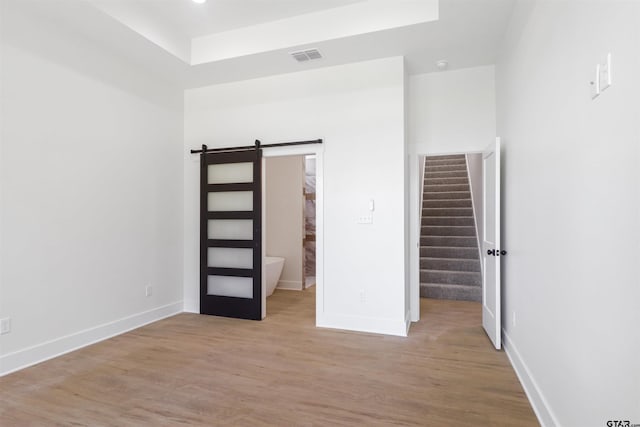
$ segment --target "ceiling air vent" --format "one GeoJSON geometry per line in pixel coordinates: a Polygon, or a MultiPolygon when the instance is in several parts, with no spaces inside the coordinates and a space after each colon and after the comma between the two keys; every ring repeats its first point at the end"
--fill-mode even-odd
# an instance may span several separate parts
{"type": "Polygon", "coordinates": [[[305,62],[311,60],[321,59],[322,57],[321,53],[316,49],[310,49],[308,50],[292,52],[291,55],[296,61],[301,62],[305,62]]]}

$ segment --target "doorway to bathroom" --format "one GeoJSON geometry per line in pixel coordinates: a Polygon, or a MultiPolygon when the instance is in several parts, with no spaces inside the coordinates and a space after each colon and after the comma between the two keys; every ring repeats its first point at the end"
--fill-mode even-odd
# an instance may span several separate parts
{"type": "Polygon", "coordinates": [[[318,313],[318,302],[321,302],[321,248],[322,209],[321,153],[311,152],[284,153],[274,151],[265,151],[263,162],[263,240],[265,293],[266,317],[283,308],[282,299],[293,301],[303,298],[308,302],[300,305],[306,311],[315,304],[318,313]]]}
{"type": "MultiPolygon", "coordinates": [[[[323,157],[322,139],[305,141],[285,142],[262,145],[256,140],[255,146],[209,148],[203,144],[201,149],[191,149],[191,154],[200,154],[200,313],[247,319],[261,320],[267,316],[267,260],[271,264],[274,259],[281,258],[279,269],[284,270],[286,257],[267,257],[266,224],[266,208],[269,197],[266,190],[266,162],[273,158],[288,158],[297,156],[302,163],[306,156],[315,156],[315,248],[315,281],[306,274],[307,268],[314,270],[309,260],[304,266],[304,249],[307,243],[304,208],[306,204],[304,162],[300,180],[296,180],[297,194],[302,196],[298,213],[300,225],[297,229],[302,233],[297,243],[300,254],[298,269],[301,273],[300,288],[314,290],[306,293],[298,292],[289,294],[307,295],[305,305],[316,309],[304,309],[316,326],[323,310],[323,187],[322,183],[323,157]],[[245,310],[244,303],[251,307],[245,310]]],[[[273,287],[287,288],[287,284],[282,282],[278,270],[273,287]]],[[[286,236],[297,230],[289,224],[277,236],[286,236]]],[[[277,218],[287,211],[281,210],[271,216],[277,218]]],[[[277,250],[268,255],[280,255],[277,250]]],[[[284,174],[276,173],[281,179],[284,174]]],[[[291,267],[298,262],[290,262],[291,267]]]]}
{"type": "Polygon", "coordinates": [[[312,155],[304,157],[304,205],[303,209],[304,223],[303,250],[304,250],[303,263],[304,289],[307,289],[315,286],[316,276],[316,212],[316,158],[312,155]]]}

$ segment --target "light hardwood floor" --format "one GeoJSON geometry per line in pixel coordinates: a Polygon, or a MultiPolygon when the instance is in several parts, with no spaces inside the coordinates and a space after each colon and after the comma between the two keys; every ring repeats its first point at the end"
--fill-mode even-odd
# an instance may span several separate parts
{"type": "Polygon", "coordinates": [[[539,426],[505,353],[495,351],[481,328],[480,304],[471,302],[421,300],[422,320],[412,326],[409,338],[394,337],[314,328],[314,296],[313,289],[301,292],[277,291],[268,300],[268,318],[261,322],[236,320],[191,314],[181,314],[10,375],[0,378],[0,426],[17,426],[393,426],[539,426]]]}

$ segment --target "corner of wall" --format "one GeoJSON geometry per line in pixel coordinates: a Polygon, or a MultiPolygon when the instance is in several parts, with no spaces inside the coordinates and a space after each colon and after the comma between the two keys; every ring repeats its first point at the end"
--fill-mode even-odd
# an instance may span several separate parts
{"type": "Polygon", "coordinates": [[[352,315],[345,315],[333,313],[324,313],[317,317],[317,326],[326,328],[337,329],[380,334],[406,337],[409,327],[405,319],[391,319],[352,315]]]}

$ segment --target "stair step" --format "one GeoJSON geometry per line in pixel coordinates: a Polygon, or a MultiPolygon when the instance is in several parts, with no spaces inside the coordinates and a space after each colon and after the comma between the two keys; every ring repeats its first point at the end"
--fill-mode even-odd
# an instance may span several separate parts
{"type": "Polygon", "coordinates": [[[460,207],[472,208],[472,203],[471,199],[438,199],[434,200],[428,199],[423,200],[423,208],[439,208],[460,207]]]}
{"type": "Polygon", "coordinates": [[[427,225],[423,225],[421,228],[421,236],[471,236],[476,237],[476,231],[474,226],[449,226],[427,225]]]}
{"type": "Polygon", "coordinates": [[[457,177],[467,177],[467,171],[465,170],[453,171],[435,171],[433,172],[425,170],[425,174],[424,175],[425,179],[428,178],[436,178],[457,177]]]}
{"type": "Polygon", "coordinates": [[[474,286],[481,286],[481,274],[478,272],[443,270],[420,270],[420,279],[421,283],[431,283],[448,284],[474,286]]]}
{"type": "Polygon", "coordinates": [[[466,164],[460,164],[458,165],[442,165],[426,166],[425,172],[434,172],[455,171],[464,171],[466,175],[466,164]]]}
{"type": "Polygon", "coordinates": [[[428,217],[422,217],[422,226],[474,226],[474,220],[473,216],[456,216],[438,216],[432,216],[428,217]]]}
{"type": "Polygon", "coordinates": [[[420,283],[420,296],[424,298],[428,298],[454,300],[468,301],[481,302],[482,298],[482,288],[477,286],[454,285],[430,283],[420,283]]]}
{"type": "Polygon", "coordinates": [[[467,259],[445,258],[440,258],[424,257],[420,259],[420,269],[437,270],[445,270],[466,271],[481,272],[480,261],[477,259],[467,259]]]}
{"type": "Polygon", "coordinates": [[[481,266],[479,257],[470,188],[464,155],[432,156],[426,158],[424,179],[420,244],[420,293],[422,297],[475,301],[481,301],[481,266]]]}
{"type": "Polygon", "coordinates": [[[454,160],[464,159],[465,158],[465,154],[453,154],[451,155],[443,155],[429,156],[425,156],[426,160],[454,160]]]}
{"type": "Polygon", "coordinates": [[[472,217],[473,213],[472,208],[422,208],[422,214],[424,217],[437,216],[449,216],[453,217],[458,216],[468,216],[472,217]]]}
{"type": "Polygon", "coordinates": [[[427,158],[425,164],[428,168],[428,166],[460,165],[466,165],[466,161],[464,158],[458,159],[447,159],[427,158]]]}
{"type": "Polygon", "coordinates": [[[420,257],[437,258],[471,259],[477,260],[479,256],[477,247],[472,248],[466,247],[425,246],[420,248],[420,257]]]}
{"type": "Polygon", "coordinates": [[[470,199],[471,195],[470,191],[462,191],[440,192],[431,192],[425,191],[423,194],[423,200],[432,200],[455,199],[470,199]]]}
{"type": "Polygon", "coordinates": [[[427,246],[466,247],[477,248],[477,240],[475,236],[470,237],[466,236],[424,236],[420,238],[420,243],[422,247],[427,246]]]}
{"type": "Polygon", "coordinates": [[[446,184],[428,185],[424,185],[424,192],[461,192],[459,191],[469,192],[470,190],[468,183],[466,184],[446,184]]]}
{"type": "Polygon", "coordinates": [[[468,184],[468,180],[467,177],[425,177],[424,181],[424,185],[455,184],[468,184]]]}

